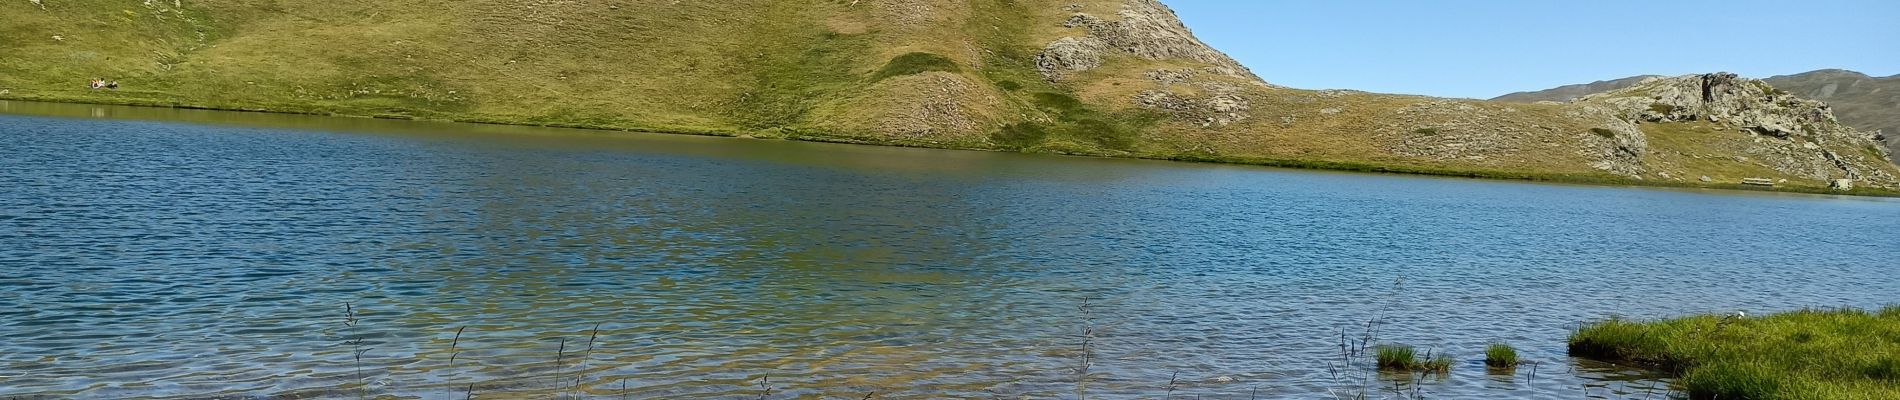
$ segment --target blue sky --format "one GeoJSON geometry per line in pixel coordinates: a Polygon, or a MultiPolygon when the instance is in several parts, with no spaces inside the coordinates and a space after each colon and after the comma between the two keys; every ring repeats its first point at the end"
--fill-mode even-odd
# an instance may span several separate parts
{"type": "Polygon", "coordinates": [[[1512,92],[1645,74],[1675,75],[1725,70],[1756,78],[1827,68],[1851,69],[1876,76],[1900,74],[1900,0],[1739,1],[1683,0],[1632,1],[1464,0],[1401,1],[1390,0],[1164,0],[1206,42],[1236,58],[1270,83],[1302,88],[1336,88],[1455,97],[1487,98],[1512,92]]]}

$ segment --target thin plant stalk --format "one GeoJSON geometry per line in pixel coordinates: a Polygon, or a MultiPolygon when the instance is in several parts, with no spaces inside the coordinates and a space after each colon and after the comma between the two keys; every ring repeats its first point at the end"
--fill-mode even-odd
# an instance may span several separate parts
{"type": "Polygon", "coordinates": [[[359,321],[358,315],[350,302],[346,302],[345,322],[353,338],[346,339],[346,343],[350,344],[352,349],[359,399],[367,396],[367,387],[363,379],[361,358],[369,349],[361,347],[365,338],[356,332],[359,321]]]}
{"type": "MultiPolygon", "coordinates": [[[[451,356],[448,362],[448,367],[452,373],[458,354],[459,356],[459,339],[466,328],[466,325],[458,328],[452,340],[451,346],[450,348],[451,356]]],[[[452,384],[445,394],[445,398],[452,398],[452,384]]]]}
{"type": "Polygon", "coordinates": [[[558,392],[558,388],[562,386],[565,382],[561,379],[561,375],[564,358],[565,344],[567,340],[564,337],[560,339],[560,344],[557,353],[556,368],[555,373],[556,377],[555,382],[556,382],[557,394],[558,392]]]}
{"type": "Polygon", "coordinates": [[[578,366],[579,371],[574,380],[574,398],[581,398],[582,387],[581,383],[586,373],[586,364],[591,358],[591,352],[593,351],[595,342],[598,335],[600,324],[597,323],[593,328],[590,334],[586,349],[578,366]]]}

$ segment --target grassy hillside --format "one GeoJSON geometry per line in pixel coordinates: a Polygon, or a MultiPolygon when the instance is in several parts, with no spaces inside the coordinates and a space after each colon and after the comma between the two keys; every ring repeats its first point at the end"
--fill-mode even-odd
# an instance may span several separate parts
{"type": "Polygon", "coordinates": [[[1194,38],[1166,7],[1153,0],[675,0],[596,2],[578,0],[370,1],[291,2],[252,0],[153,1],[49,0],[0,2],[0,90],[0,98],[114,103],[620,129],[901,145],[1209,161],[1513,178],[1656,183],[1645,175],[1643,133],[1610,109],[1291,89],[1270,85],[1194,38]],[[115,91],[88,90],[85,82],[94,77],[117,79],[124,87],[115,91]]]}

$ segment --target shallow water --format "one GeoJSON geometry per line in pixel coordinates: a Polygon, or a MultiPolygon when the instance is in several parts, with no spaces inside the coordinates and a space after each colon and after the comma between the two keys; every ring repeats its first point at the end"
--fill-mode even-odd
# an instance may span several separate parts
{"type": "Polygon", "coordinates": [[[1578,186],[1280,170],[1250,167],[437,123],[0,101],[0,199],[0,396],[31,398],[393,396],[459,399],[472,383],[478,398],[545,396],[580,384],[583,394],[606,398],[757,398],[769,386],[771,398],[1077,397],[1078,380],[1092,398],[1160,397],[1170,395],[1208,398],[1323,398],[1364,386],[1440,398],[1637,398],[1666,389],[1640,373],[1565,357],[1563,338],[1578,322],[1618,315],[1641,318],[1738,310],[1760,313],[1810,306],[1873,306],[1900,301],[1900,202],[1888,199],[1578,186]],[[1449,352],[1458,360],[1448,377],[1407,377],[1335,372],[1342,329],[1356,337],[1376,318],[1381,340],[1449,352]],[[1485,342],[1515,343],[1538,372],[1492,373],[1481,366],[1485,342]],[[355,328],[345,326],[345,302],[360,314],[355,328]]]}

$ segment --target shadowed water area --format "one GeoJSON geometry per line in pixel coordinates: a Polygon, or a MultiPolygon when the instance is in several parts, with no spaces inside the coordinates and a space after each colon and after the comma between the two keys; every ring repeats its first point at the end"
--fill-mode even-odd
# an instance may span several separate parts
{"type": "Polygon", "coordinates": [[[1578,186],[1280,170],[1250,167],[439,123],[0,101],[0,281],[0,398],[463,396],[472,383],[478,398],[547,397],[562,390],[600,398],[759,398],[864,398],[1076,398],[1079,380],[1090,398],[1165,397],[1205,398],[1322,398],[1363,386],[1441,398],[1642,398],[1665,389],[1639,372],[1568,358],[1563,339],[1578,322],[1616,315],[1647,318],[1702,312],[1769,312],[1811,306],[1875,306],[1900,301],[1900,202],[1888,199],[1578,186]],[[1448,377],[1355,376],[1341,364],[1341,335],[1358,337],[1375,318],[1380,342],[1407,343],[1456,357],[1448,377]],[[1514,343],[1538,371],[1493,372],[1482,367],[1483,344],[1498,340],[1514,343]],[[359,314],[355,328],[345,325],[345,302],[359,314]]]}

